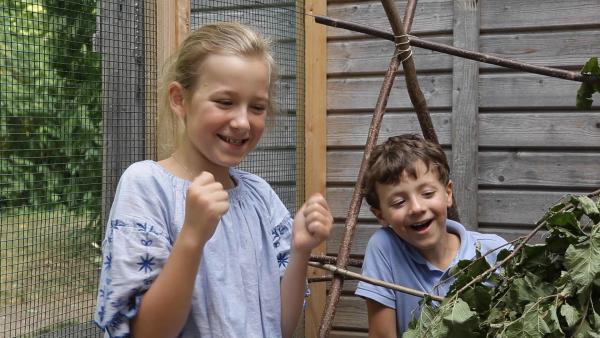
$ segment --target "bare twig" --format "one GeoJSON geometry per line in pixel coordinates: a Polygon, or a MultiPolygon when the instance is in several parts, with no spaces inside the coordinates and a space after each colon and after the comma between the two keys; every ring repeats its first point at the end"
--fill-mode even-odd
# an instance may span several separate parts
{"type": "Polygon", "coordinates": [[[408,34],[411,30],[413,21],[416,8],[417,0],[408,0],[405,10],[404,19],[404,31],[408,34]]]}
{"type": "MultiPolygon", "coordinates": [[[[548,67],[531,65],[526,63],[478,52],[469,51],[451,46],[424,40],[414,36],[410,36],[409,45],[435,51],[468,59],[531,73],[569,80],[594,84],[600,84],[600,77],[590,74],[583,74],[576,72],[548,67]]],[[[315,16],[315,21],[322,24],[362,33],[392,41],[395,41],[394,34],[351,22],[344,21],[322,16],[315,16]]]]}
{"type": "Polygon", "coordinates": [[[310,266],[327,270],[337,275],[341,275],[372,284],[384,287],[422,298],[428,297],[434,300],[442,302],[445,298],[440,296],[430,294],[417,290],[369,277],[344,269],[335,266],[330,264],[325,264],[314,262],[309,262],[310,266]]]}
{"type": "MultiPolygon", "coordinates": [[[[336,267],[345,268],[347,264],[351,246],[363,197],[363,192],[364,178],[367,167],[367,162],[376,143],[390,92],[395,79],[395,75],[399,67],[400,63],[399,57],[392,57],[387,72],[386,72],[373,115],[357,179],[346,218],[345,230],[340,247],[336,267]]],[[[317,337],[324,338],[328,337],[336,310],[337,304],[341,295],[343,279],[336,276],[332,282],[325,309],[323,313],[317,337]]]]}

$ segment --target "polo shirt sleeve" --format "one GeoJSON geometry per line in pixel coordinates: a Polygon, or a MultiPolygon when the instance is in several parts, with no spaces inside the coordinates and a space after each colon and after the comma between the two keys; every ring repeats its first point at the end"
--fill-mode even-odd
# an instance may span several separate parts
{"type": "MultiPolygon", "coordinates": [[[[366,250],[362,270],[362,274],[369,277],[394,283],[393,282],[393,276],[392,267],[389,256],[385,253],[390,253],[392,249],[391,241],[388,233],[383,228],[376,231],[369,241],[366,250]]],[[[387,307],[394,309],[396,308],[395,294],[393,290],[361,281],[358,284],[355,294],[361,297],[375,301],[387,307]]]]}

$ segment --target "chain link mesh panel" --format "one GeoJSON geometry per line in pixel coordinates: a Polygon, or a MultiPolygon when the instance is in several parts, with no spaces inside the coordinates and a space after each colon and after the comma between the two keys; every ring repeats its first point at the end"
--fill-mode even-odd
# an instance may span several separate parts
{"type": "Polygon", "coordinates": [[[217,0],[192,0],[191,5],[191,30],[206,24],[223,21],[234,21],[248,25],[272,40],[272,52],[278,67],[280,79],[277,86],[277,102],[279,110],[256,149],[240,164],[240,168],[256,174],[268,181],[288,208],[293,212],[303,200],[303,173],[301,169],[304,165],[304,83],[303,79],[304,69],[303,49],[304,5],[303,1],[264,0],[260,1],[236,0],[223,1],[217,0]]]}
{"type": "Polygon", "coordinates": [[[100,337],[100,332],[92,322],[95,309],[98,276],[101,262],[99,244],[103,227],[103,216],[109,207],[117,180],[124,169],[134,161],[154,156],[156,147],[152,140],[155,128],[156,28],[156,5],[154,1],[38,0],[1,0],[0,5],[0,308],[0,337],[100,337]]]}

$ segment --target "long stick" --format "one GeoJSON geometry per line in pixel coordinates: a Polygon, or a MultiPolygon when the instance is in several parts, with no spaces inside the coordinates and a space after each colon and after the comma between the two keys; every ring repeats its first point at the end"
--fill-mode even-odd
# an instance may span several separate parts
{"type": "MultiPolygon", "coordinates": [[[[410,36],[409,45],[435,51],[468,59],[531,73],[569,80],[594,84],[600,84],[600,77],[589,74],[583,74],[576,72],[548,67],[533,65],[526,63],[478,52],[475,52],[447,45],[424,40],[414,36],[410,36]]],[[[322,16],[315,16],[315,22],[325,25],[349,30],[362,33],[392,41],[395,41],[394,35],[390,33],[354,23],[322,16]]]]}
{"type": "MultiPolygon", "coordinates": [[[[400,58],[395,56],[391,59],[390,64],[386,72],[373,115],[367,138],[366,144],[357,179],[352,196],[346,219],[345,230],[338,254],[337,266],[343,268],[347,266],[351,246],[363,197],[362,189],[368,160],[376,143],[387,103],[392,86],[395,79],[395,75],[400,65],[400,58]]],[[[323,313],[318,333],[318,338],[324,338],[328,337],[331,328],[342,289],[343,279],[336,275],[331,285],[325,309],[323,313]]]]}
{"type": "Polygon", "coordinates": [[[408,294],[423,298],[428,297],[435,300],[442,302],[445,298],[440,296],[429,294],[424,292],[399,285],[391,283],[381,280],[369,277],[341,268],[335,266],[330,264],[325,264],[314,262],[309,261],[309,265],[313,267],[319,268],[341,275],[350,277],[354,279],[362,281],[375,285],[381,286],[408,294]]]}

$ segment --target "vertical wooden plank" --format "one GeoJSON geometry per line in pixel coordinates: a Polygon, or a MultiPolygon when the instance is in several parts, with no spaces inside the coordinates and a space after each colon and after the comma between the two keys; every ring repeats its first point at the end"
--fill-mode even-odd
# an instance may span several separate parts
{"type": "MultiPolygon", "coordinates": [[[[462,223],[468,228],[475,230],[478,226],[477,214],[478,174],[478,77],[478,62],[455,57],[453,61],[452,131],[452,178],[454,182],[455,201],[458,205],[462,223]]],[[[454,25],[453,30],[454,46],[474,51],[479,51],[479,25],[480,9],[479,0],[454,0],[454,25]]]]}
{"type": "Polygon", "coordinates": [[[189,32],[190,24],[190,4],[191,0],[159,0],[157,3],[157,64],[158,86],[159,90],[158,97],[159,102],[158,107],[157,142],[157,158],[160,160],[169,157],[174,150],[178,133],[176,119],[172,114],[166,112],[165,107],[161,106],[162,94],[161,89],[163,85],[161,81],[163,73],[171,55],[177,48],[189,32]]]}
{"type": "MultiPolygon", "coordinates": [[[[327,57],[326,50],[327,46],[326,27],[315,23],[313,17],[305,16],[305,108],[305,197],[317,192],[325,194],[326,180],[326,115],[327,109],[326,105],[327,57]]],[[[319,326],[322,313],[325,307],[326,295],[326,283],[312,283],[311,288],[311,293],[305,313],[305,337],[313,338],[317,336],[319,326]]],[[[326,15],[327,1],[319,0],[305,0],[305,12],[314,15],[326,15]]],[[[313,254],[326,254],[326,248],[324,243],[313,250],[313,254]]],[[[308,276],[321,276],[323,272],[309,267],[308,276]]]]}

